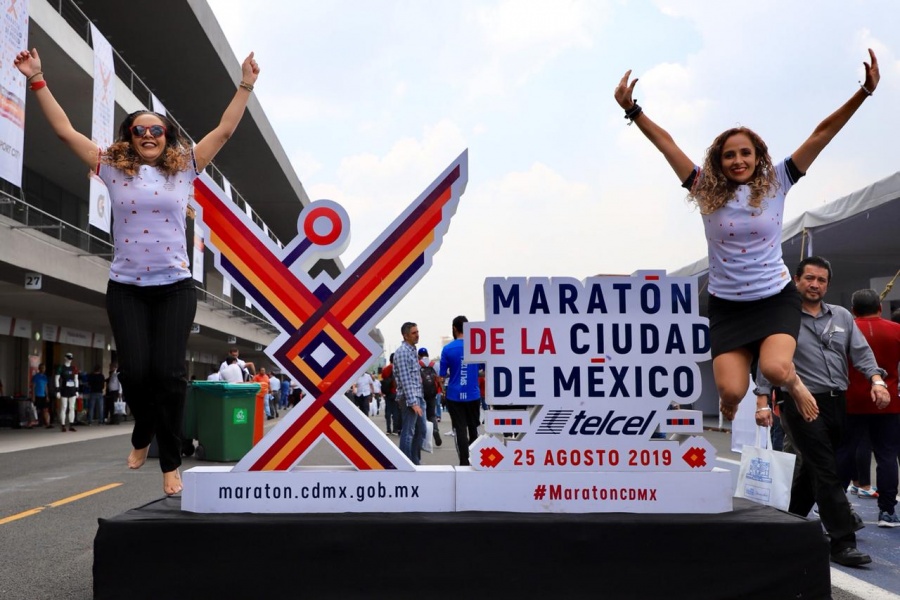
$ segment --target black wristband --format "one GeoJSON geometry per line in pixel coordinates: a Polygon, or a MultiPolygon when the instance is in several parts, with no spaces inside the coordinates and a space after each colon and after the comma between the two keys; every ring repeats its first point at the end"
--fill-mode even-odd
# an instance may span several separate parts
{"type": "Polygon", "coordinates": [[[626,110],[624,118],[629,120],[632,122],[641,114],[642,110],[641,106],[635,101],[633,105],[630,109],[626,110]]]}

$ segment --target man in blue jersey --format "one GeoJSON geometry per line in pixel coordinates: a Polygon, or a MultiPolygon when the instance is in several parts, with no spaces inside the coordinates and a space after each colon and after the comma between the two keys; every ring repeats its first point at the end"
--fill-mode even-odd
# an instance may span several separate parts
{"type": "Polygon", "coordinates": [[[464,346],[463,339],[463,328],[468,319],[461,315],[453,319],[452,326],[453,340],[443,348],[440,361],[440,375],[446,380],[444,385],[447,408],[450,415],[461,466],[469,466],[469,444],[477,438],[480,421],[481,394],[479,388],[478,376],[481,365],[477,363],[463,364],[464,346]]]}

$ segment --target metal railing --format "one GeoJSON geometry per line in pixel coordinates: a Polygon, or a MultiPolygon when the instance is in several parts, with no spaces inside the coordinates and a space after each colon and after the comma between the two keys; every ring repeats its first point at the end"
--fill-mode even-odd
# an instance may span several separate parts
{"type": "Polygon", "coordinates": [[[66,222],[61,219],[27,203],[23,200],[0,190],[0,214],[22,224],[12,228],[39,230],[46,235],[79,249],[87,256],[111,257],[113,253],[113,246],[109,242],[66,222]]]}
{"type": "Polygon", "coordinates": [[[231,318],[236,318],[250,325],[253,325],[268,333],[277,335],[281,332],[267,320],[254,314],[231,303],[224,299],[198,287],[197,289],[198,301],[202,301],[212,309],[227,312],[231,318]]]}
{"type": "MultiPolygon", "coordinates": [[[[93,256],[108,259],[113,256],[113,245],[102,239],[5,192],[0,191],[0,215],[21,224],[21,226],[12,226],[12,229],[23,229],[36,230],[54,239],[76,248],[83,252],[78,256],[93,256]]],[[[231,318],[236,318],[248,324],[255,326],[268,333],[278,334],[279,330],[264,318],[237,306],[199,287],[197,287],[198,301],[205,303],[213,310],[219,310],[227,312],[231,318]]]]}

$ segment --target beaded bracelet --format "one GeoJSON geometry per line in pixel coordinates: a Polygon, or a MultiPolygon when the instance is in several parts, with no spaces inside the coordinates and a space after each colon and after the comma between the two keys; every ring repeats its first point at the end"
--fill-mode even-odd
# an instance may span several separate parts
{"type": "Polygon", "coordinates": [[[633,105],[630,109],[626,110],[624,118],[631,121],[627,125],[631,125],[638,116],[642,113],[642,109],[635,99],[633,105]]]}

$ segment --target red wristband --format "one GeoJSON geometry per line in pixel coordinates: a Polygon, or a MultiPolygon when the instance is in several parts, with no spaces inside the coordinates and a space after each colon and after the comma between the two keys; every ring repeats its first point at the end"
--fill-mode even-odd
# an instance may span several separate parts
{"type": "Polygon", "coordinates": [[[47,83],[46,80],[41,80],[30,85],[30,89],[33,91],[36,91],[42,88],[46,87],[47,83]]]}

